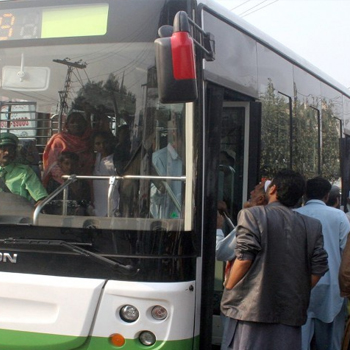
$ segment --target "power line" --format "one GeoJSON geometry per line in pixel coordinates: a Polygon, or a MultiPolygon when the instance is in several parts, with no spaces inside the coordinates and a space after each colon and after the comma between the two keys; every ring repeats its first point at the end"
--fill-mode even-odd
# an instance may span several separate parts
{"type": "Polygon", "coordinates": [[[264,0],[262,1],[248,9],[239,14],[239,16],[241,16],[245,14],[255,8],[260,6],[262,4],[270,0],[264,0]]]}
{"type": "Polygon", "coordinates": [[[278,1],[280,0],[275,0],[270,3],[265,5],[266,6],[260,7],[260,8],[248,13],[241,17],[245,17],[260,10],[269,6],[278,1]]]}
{"type": "MultiPolygon", "coordinates": [[[[239,14],[238,15],[242,17],[245,17],[249,15],[262,9],[271,5],[280,0],[275,0],[269,3],[264,6],[260,6],[269,0],[263,0],[257,4],[245,10],[239,14]]],[[[250,1],[251,0],[248,0],[243,3],[235,7],[236,8],[250,1]]],[[[232,8],[231,12],[233,10],[232,8]]]]}
{"type": "Polygon", "coordinates": [[[229,10],[232,11],[241,6],[251,1],[252,0],[248,0],[235,7],[229,10]]]}

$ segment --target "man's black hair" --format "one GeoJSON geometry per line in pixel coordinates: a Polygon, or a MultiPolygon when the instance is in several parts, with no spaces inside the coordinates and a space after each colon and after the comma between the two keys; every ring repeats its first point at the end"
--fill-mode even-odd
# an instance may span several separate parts
{"type": "Polygon", "coordinates": [[[273,179],[270,185],[271,186],[275,185],[277,189],[277,198],[280,203],[288,207],[294,207],[298,202],[303,195],[305,191],[305,180],[303,176],[299,173],[292,170],[285,169],[278,172],[273,179]]]}
{"type": "Polygon", "coordinates": [[[307,181],[306,186],[306,196],[308,200],[314,199],[321,200],[330,192],[331,188],[332,187],[330,182],[324,178],[323,178],[319,176],[314,178],[307,181]]]}

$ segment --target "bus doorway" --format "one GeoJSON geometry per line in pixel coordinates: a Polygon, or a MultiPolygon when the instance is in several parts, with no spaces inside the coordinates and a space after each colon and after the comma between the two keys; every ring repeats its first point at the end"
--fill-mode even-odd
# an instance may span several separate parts
{"type": "MultiPolygon", "coordinates": [[[[237,218],[238,212],[242,209],[244,204],[249,198],[249,193],[259,181],[258,177],[259,161],[260,139],[261,104],[257,102],[232,102],[227,101],[223,103],[220,143],[219,169],[218,182],[218,201],[224,201],[227,207],[228,217],[224,224],[223,231],[225,237],[232,231],[237,223],[237,218]]],[[[215,266],[214,301],[213,334],[212,336],[213,344],[218,346],[221,342],[222,332],[222,321],[220,318],[220,303],[223,290],[223,286],[225,262],[217,260],[215,266]]]]}
{"type": "Polygon", "coordinates": [[[260,144],[260,128],[261,112],[260,103],[252,102],[224,102],[222,114],[222,122],[220,142],[219,181],[218,200],[224,200],[228,208],[228,213],[235,224],[238,212],[249,198],[249,194],[258,181],[258,167],[260,144]]]}

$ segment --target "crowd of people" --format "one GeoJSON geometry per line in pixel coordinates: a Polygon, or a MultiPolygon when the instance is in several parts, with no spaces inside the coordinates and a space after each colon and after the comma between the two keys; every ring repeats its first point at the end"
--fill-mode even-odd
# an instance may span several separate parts
{"type": "MultiPolygon", "coordinates": [[[[79,215],[85,215],[108,216],[108,197],[110,182],[102,176],[111,176],[122,175],[125,166],[130,158],[130,138],[128,124],[120,125],[115,137],[110,129],[106,130],[97,127],[93,129],[82,111],[73,110],[68,114],[63,130],[53,135],[47,143],[43,153],[43,174],[34,171],[30,165],[24,164],[18,152],[19,140],[14,133],[0,133],[0,191],[9,192],[23,197],[36,206],[45,198],[63,184],[67,180],[62,175],[72,175],[97,176],[95,180],[83,179],[77,179],[69,185],[68,200],[72,204],[70,214],[79,215]]],[[[46,208],[46,213],[57,214],[61,213],[63,193],[61,191],[46,208]]],[[[112,214],[117,213],[119,204],[119,194],[118,183],[116,183],[111,194],[112,214]]]]}
{"type": "Polygon", "coordinates": [[[350,243],[348,236],[350,229],[349,217],[340,209],[340,192],[338,187],[331,185],[329,181],[321,177],[316,177],[305,181],[302,175],[290,170],[282,170],[271,180],[263,181],[256,186],[249,201],[239,213],[236,227],[225,236],[223,232],[225,203],[218,202],[216,245],[217,260],[226,261],[226,272],[221,307],[223,326],[222,350],[299,350],[335,350],[348,349],[350,337],[350,324],[346,326],[348,301],[346,297],[350,296],[350,243]]]}

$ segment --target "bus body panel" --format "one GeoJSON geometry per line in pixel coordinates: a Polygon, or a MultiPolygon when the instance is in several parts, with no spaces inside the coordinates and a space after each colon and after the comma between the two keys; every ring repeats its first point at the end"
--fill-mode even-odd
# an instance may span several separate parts
{"type": "Polygon", "coordinates": [[[153,331],[158,341],[176,341],[180,339],[192,339],[194,330],[193,328],[195,311],[194,309],[195,301],[195,281],[176,283],[139,283],[123,281],[108,281],[104,289],[100,304],[92,332],[92,335],[98,337],[106,337],[116,332],[123,334],[128,339],[133,339],[137,337],[141,331],[146,330],[153,331]],[[133,305],[139,310],[139,318],[133,323],[128,323],[123,320],[120,315],[120,310],[123,305],[133,305]],[[151,313],[153,308],[158,305],[162,306],[167,309],[168,315],[164,320],[157,320],[153,318],[151,313]]]}
{"type": "Polygon", "coordinates": [[[128,349],[138,349],[141,345],[138,339],[140,333],[147,330],[155,334],[159,348],[176,350],[193,349],[195,339],[198,335],[194,336],[195,298],[195,281],[176,283],[145,283],[114,281],[108,281],[104,287],[105,281],[101,280],[20,274],[0,273],[0,280],[3,286],[0,295],[0,304],[1,308],[0,319],[0,349],[56,349],[60,350],[77,349],[89,349],[98,350],[113,348],[109,337],[116,333],[121,334],[125,339],[128,349]],[[124,322],[120,315],[120,309],[126,305],[132,305],[138,308],[139,318],[134,322],[124,322]],[[168,313],[164,320],[156,320],[152,315],[152,309],[158,305],[163,306],[168,313]]]}
{"type": "Polygon", "coordinates": [[[31,337],[19,332],[42,333],[43,335],[32,339],[31,346],[59,346],[63,349],[70,349],[72,345],[76,346],[84,343],[89,334],[105,280],[60,277],[0,272],[0,279],[2,287],[0,291],[0,328],[3,335],[0,339],[0,348],[16,348],[23,345],[31,337]],[[13,337],[13,333],[18,335],[13,337]],[[6,334],[11,336],[7,338],[6,334]]]}

